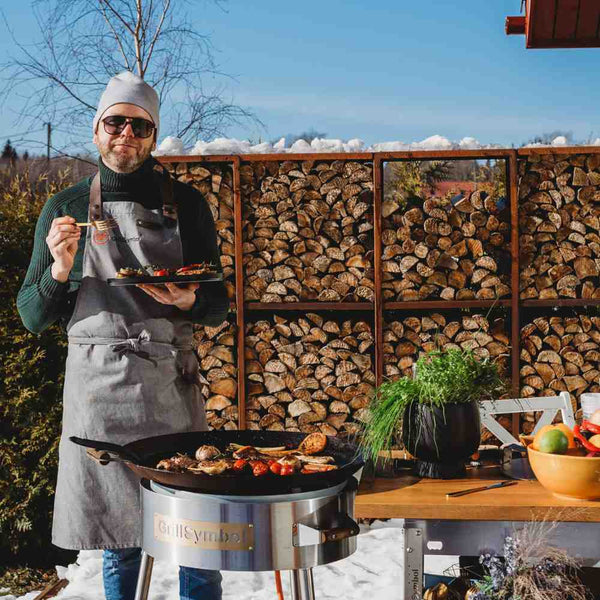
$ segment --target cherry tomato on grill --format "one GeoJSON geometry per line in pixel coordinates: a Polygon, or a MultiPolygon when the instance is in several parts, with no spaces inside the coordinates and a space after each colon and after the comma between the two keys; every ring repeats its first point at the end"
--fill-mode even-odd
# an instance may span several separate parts
{"type": "Polygon", "coordinates": [[[277,475],[281,475],[282,465],[276,461],[270,461],[270,463],[269,468],[271,472],[277,475]]]}
{"type": "Polygon", "coordinates": [[[239,459],[237,460],[236,460],[233,466],[233,468],[237,471],[243,471],[248,463],[248,461],[243,459],[239,459]]]}
{"type": "Polygon", "coordinates": [[[268,465],[264,462],[260,461],[251,461],[252,471],[253,469],[253,475],[259,477],[264,475],[268,473],[269,469],[268,465]]]}
{"type": "Polygon", "coordinates": [[[280,475],[283,476],[288,476],[293,474],[294,470],[294,469],[292,465],[284,464],[281,468],[280,475]]]}

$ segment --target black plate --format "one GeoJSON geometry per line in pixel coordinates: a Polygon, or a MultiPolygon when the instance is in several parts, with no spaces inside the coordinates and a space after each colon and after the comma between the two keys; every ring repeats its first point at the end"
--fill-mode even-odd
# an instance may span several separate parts
{"type": "Polygon", "coordinates": [[[222,273],[212,271],[201,274],[186,275],[152,276],[148,275],[144,276],[117,278],[111,278],[107,279],[108,285],[113,287],[137,285],[138,284],[153,284],[176,283],[212,282],[222,281],[223,277],[222,273]]]}

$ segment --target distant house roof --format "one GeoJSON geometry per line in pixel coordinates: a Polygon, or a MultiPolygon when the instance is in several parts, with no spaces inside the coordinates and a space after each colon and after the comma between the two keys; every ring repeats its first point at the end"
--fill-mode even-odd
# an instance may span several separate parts
{"type": "Polygon", "coordinates": [[[445,196],[449,192],[474,192],[477,188],[477,184],[472,181],[442,181],[436,183],[435,186],[434,196],[445,196]]]}

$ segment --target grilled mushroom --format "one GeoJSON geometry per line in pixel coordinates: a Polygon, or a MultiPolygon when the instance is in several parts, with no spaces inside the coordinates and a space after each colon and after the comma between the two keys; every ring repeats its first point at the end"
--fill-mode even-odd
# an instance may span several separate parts
{"type": "Polygon", "coordinates": [[[201,461],[209,460],[214,458],[220,455],[221,451],[214,446],[210,445],[201,445],[196,451],[195,456],[196,460],[201,461]]]}

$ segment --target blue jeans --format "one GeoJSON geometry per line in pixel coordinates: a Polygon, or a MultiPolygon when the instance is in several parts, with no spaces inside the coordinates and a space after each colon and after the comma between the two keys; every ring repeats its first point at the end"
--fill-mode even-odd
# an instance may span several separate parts
{"type": "MultiPolygon", "coordinates": [[[[136,548],[105,550],[103,554],[103,580],[106,600],[130,600],[134,599],[141,558],[141,548],[136,548]]],[[[180,567],[179,575],[181,600],[221,600],[222,596],[221,582],[222,578],[220,571],[199,569],[186,567],[180,567]]]]}

